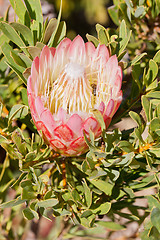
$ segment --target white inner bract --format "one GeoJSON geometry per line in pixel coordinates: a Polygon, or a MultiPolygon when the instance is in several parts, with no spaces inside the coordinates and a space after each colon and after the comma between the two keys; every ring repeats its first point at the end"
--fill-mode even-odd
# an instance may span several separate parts
{"type": "Polygon", "coordinates": [[[60,107],[66,110],[70,114],[77,112],[85,112],[87,113],[94,109],[97,109],[102,101],[107,103],[111,97],[112,93],[112,88],[107,79],[106,72],[103,65],[100,60],[97,62],[98,58],[88,64],[81,64],[76,62],[70,61],[62,66],[54,66],[53,68],[49,67],[49,69],[46,68],[41,76],[41,81],[40,87],[43,97],[45,106],[50,109],[51,113],[57,113],[60,107]]]}

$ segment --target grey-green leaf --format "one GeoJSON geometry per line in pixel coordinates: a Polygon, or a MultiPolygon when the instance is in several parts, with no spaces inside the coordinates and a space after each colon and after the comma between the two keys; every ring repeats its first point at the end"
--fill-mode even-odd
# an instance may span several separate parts
{"type": "Polygon", "coordinates": [[[141,58],[142,58],[146,55],[148,54],[146,53],[142,53],[142,54],[135,57],[131,62],[131,66],[136,64],[137,62],[141,60],[141,58]]]}
{"type": "Polygon", "coordinates": [[[111,203],[110,202],[107,202],[103,203],[98,207],[94,209],[92,209],[92,212],[96,214],[102,214],[100,215],[105,214],[107,214],[111,208],[111,203]]]}
{"type": "Polygon", "coordinates": [[[37,202],[38,207],[44,207],[45,208],[52,207],[58,204],[58,200],[56,199],[49,199],[45,200],[37,202]]]}
{"type": "Polygon", "coordinates": [[[21,38],[13,27],[9,24],[5,22],[2,22],[1,20],[0,24],[0,28],[5,35],[14,43],[19,47],[28,55],[28,53],[26,49],[26,46],[21,38]]]}
{"type": "Polygon", "coordinates": [[[120,230],[125,229],[122,225],[119,224],[114,222],[102,221],[97,221],[96,224],[106,227],[108,229],[113,230],[111,231],[116,231],[120,230]]]}
{"type": "Polygon", "coordinates": [[[28,113],[28,106],[27,106],[20,104],[16,104],[18,105],[14,105],[11,109],[10,113],[9,111],[8,122],[8,124],[9,126],[12,120],[17,118],[21,118],[25,117],[28,113]]]}
{"type": "Polygon", "coordinates": [[[90,189],[87,184],[85,179],[83,179],[83,185],[85,196],[86,202],[89,209],[92,203],[92,193],[90,189]]]}
{"type": "Polygon", "coordinates": [[[38,213],[30,208],[25,208],[23,211],[24,217],[28,220],[32,220],[34,218],[39,219],[39,217],[38,213]]]}
{"type": "Polygon", "coordinates": [[[92,184],[107,195],[111,196],[110,195],[112,194],[112,190],[114,185],[111,184],[106,181],[105,181],[98,179],[99,180],[88,179],[92,184]]]}
{"type": "Polygon", "coordinates": [[[158,208],[153,208],[153,209],[151,213],[151,221],[154,227],[155,226],[156,227],[159,232],[160,232],[160,209],[158,208]]]}
{"type": "Polygon", "coordinates": [[[15,22],[10,23],[10,25],[17,31],[21,34],[22,34],[22,35],[27,42],[28,40],[29,45],[33,45],[33,38],[31,30],[26,26],[22,24],[15,22]]]}

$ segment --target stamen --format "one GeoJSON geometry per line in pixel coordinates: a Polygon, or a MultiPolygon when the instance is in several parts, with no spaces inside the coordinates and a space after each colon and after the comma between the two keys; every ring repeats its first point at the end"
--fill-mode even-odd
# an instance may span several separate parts
{"type": "MultiPolygon", "coordinates": [[[[53,113],[57,113],[61,107],[69,113],[78,112],[90,112],[90,109],[94,109],[94,107],[99,105],[102,101],[106,103],[108,102],[111,95],[111,87],[106,80],[107,76],[105,76],[106,72],[105,73],[101,56],[92,59],[89,64],[85,66],[77,62],[70,62],[66,64],[56,63],[53,65],[53,69],[51,69],[52,64],[50,64],[50,68],[48,71],[46,62],[44,63],[44,67],[43,71],[40,75],[39,81],[39,87],[40,91],[44,98],[45,104],[50,110],[53,113]],[[59,67],[63,67],[64,68],[60,71],[59,67]]],[[[65,56],[63,56],[61,60],[65,61],[65,56]]]]}

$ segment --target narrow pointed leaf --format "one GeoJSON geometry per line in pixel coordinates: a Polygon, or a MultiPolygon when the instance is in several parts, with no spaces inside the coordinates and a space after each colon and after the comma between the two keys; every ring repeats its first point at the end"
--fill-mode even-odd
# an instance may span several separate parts
{"type": "Polygon", "coordinates": [[[12,6],[20,21],[20,23],[24,24],[29,27],[30,25],[30,17],[26,8],[22,0],[10,0],[10,2],[12,6]]]}
{"type": "Polygon", "coordinates": [[[2,31],[7,37],[8,38],[20,48],[28,55],[28,52],[27,52],[25,43],[23,41],[14,28],[9,24],[5,22],[0,22],[0,28],[2,31]]]}
{"type": "Polygon", "coordinates": [[[10,25],[17,31],[21,34],[22,34],[22,35],[27,42],[28,40],[29,45],[33,45],[33,38],[31,30],[26,26],[22,24],[16,22],[12,22],[10,25]]]}

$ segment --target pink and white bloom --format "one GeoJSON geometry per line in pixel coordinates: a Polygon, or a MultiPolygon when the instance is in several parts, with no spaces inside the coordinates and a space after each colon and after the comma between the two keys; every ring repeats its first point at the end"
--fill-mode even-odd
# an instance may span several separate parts
{"type": "Polygon", "coordinates": [[[93,113],[93,109],[96,109],[100,111],[104,119],[107,129],[113,116],[117,110],[122,100],[122,93],[121,89],[122,77],[122,71],[120,66],[118,66],[118,61],[116,55],[110,56],[108,49],[105,45],[100,45],[96,48],[91,42],[84,43],[83,39],[79,35],[72,41],[66,37],[56,48],[50,48],[46,45],[43,49],[40,56],[35,58],[32,64],[31,75],[28,80],[27,86],[28,98],[32,117],[38,131],[42,133],[45,140],[55,151],[65,156],[76,156],[80,155],[88,150],[88,147],[84,139],[83,130],[84,130],[89,140],[89,128],[94,132],[96,138],[100,136],[101,132],[101,127],[93,113]]]}

